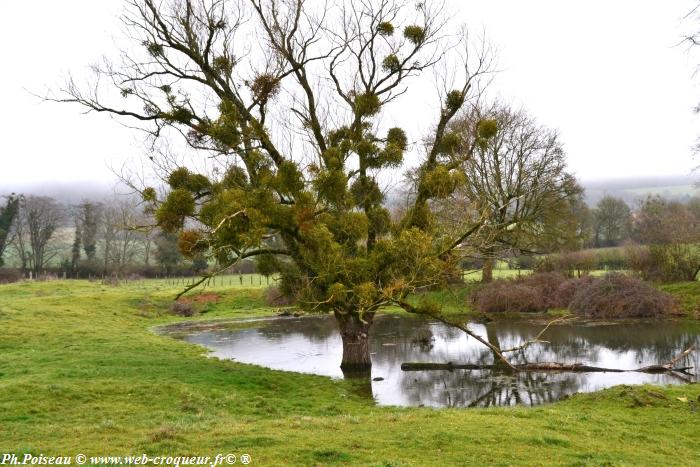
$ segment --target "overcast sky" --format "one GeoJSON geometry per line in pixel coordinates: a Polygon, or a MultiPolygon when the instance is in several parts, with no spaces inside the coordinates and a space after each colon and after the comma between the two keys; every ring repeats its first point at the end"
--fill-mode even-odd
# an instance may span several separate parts
{"type": "MultiPolygon", "coordinates": [[[[700,77],[692,76],[700,54],[689,54],[685,46],[675,46],[690,25],[681,18],[692,8],[694,1],[602,1],[457,0],[449,2],[458,21],[483,30],[498,52],[499,72],[490,92],[525,109],[543,124],[559,130],[569,157],[570,168],[582,179],[689,174],[696,164],[690,149],[700,132],[700,121],[691,109],[700,99],[700,77]]],[[[88,74],[88,66],[114,51],[114,40],[121,37],[118,15],[122,7],[120,0],[4,1],[0,29],[3,67],[0,77],[0,129],[0,187],[21,183],[84,180],[108,181],[114,178],[109,167],[118,167],[128,160],[135,160],[143,155],[138,136],[104,115],[83,115],[79,107],[41,102],[29,92],[45,93],[47,88],[59,89],[69,72],[79,79],[88,74]]],[[[419,115],[415,124],[428,125],[431,121],[422,122],[419,115]]]]}

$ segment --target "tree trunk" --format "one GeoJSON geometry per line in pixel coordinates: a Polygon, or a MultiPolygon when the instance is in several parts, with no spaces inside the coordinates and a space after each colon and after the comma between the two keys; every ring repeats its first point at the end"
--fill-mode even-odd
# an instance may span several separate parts
{"type": "Polygon", "coordinates": [[[369,347],[369,329],[375,313],[366,313],[363,317],[365,321],[361,321],[359,313],[353,312],[342,312],[336,311],[335,315],[340,331],[343,347],[343,353],[341,367],[344,370],[361,370],[371,368],[371,361],[369,347]]]}
{"type": "Polygon", "coordinates": [[[490,257],[484,260],[482,272],[482,283],[488,283],[492,282],[493,278],[494,259],[490,257]]]}

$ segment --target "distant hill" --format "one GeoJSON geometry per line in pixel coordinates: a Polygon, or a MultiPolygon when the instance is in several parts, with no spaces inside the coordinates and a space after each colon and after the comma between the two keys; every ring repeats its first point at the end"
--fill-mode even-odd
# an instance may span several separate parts
{"type": "MultiPolygon", "coordinates": [[[[601,198],[608,195],[621,198],[632,206],[649,194],[658,194],[667,198],[681,201],[686,200],[694,196],[700,196],[700,174],[696,176],[679,176],[585,180],[581,182],[585,189],[585,200],[591,206],[595,205],[601,198]]],[[[6,184],[0,184],[0,196],[14,192],[19,193],[50,196],[65,204],[75,204],[84,199],[99,201],[111,196],[115,193],[124,194],[130,192],[127,188],[115,181],[110,182],[80,181],[75,182],[16,183],[6,184]]]]}
{"type": "Polygon", "coordinates": [[[700,180],[700,175],[696,176],[687,176],[648,177],[640,178],[627,178],[600,180],[583,180],[582,184],[585,189],[586,202],[591,206],[595,205],[603,196],[611,196],[621,198],[631,206],[635,205],[638,201],[650,194],[657,194],[669,199],[684,201],[694,196],[700,196],[700,188],[698,184],[700,180]]]}
{"type": "Polygon", "coordinates": [[[111,182],[79,181],[72,182],[56,182],[34,183],[6,183],[0,184],[0,196],[12,193],[18,193],[52,197],[62,203],[67,205],[76,204],[84,200],[99,201],[111,196],[115,193],[127,193],[127,189],[119,185],[117,181],[111,182]]]}

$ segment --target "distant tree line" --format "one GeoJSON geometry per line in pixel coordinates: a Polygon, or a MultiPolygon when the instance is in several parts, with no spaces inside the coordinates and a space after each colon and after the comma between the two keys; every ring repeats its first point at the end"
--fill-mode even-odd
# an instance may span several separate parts
{"type": "Polygon", "coordinates": [[[19,269],[26,277],[30,273],[35,277],[47,272],[68,277],[90,277],[137,274],[147,276],[196,274],[208,267],[204,257],[188,260],[181,254],[177,236],[153,227],[155,223],[151,214],[135,199],[128,197],[115,197],[98,202],[85,200],[76,205],[63,205],[51,197],[13,194],[4,198],[0,210],[0,267],[19,269]]]}
{"type": "MultiPolygon", "coordinates": [[[[473,160],[471,182],[466,183],[459,196],[451,198],[436,210],[446,229],[471,219],[480,212],[488,211],[493,219],[481,233],[484,247],[463,264],[465,268],[483,268],[485,282],[492,280],[491,269],[495,260],[503,259],[520,268],[547,270],[558,269],[581,273],[593,269],[633,269],[644,279],[661,281],[692,280],[700,271],[700,196],[686,202],[669,200],[657,195],[650,195],[631,206],[620,198],[606,196],[591,208],[583,200],[583,190],[564,170],[558,156],[546,161],[551,166],[536,181],[549,188],[538,193],[515,171],[509,182],[488,159],[487,149],[473,160]],[[508,203],[508,194],[526,191],[532,200],[525,205],[507,209],[496,209],[508,203]],[[504,190],[495,189],[493,182],[499,179],[504,190]],[[589,249],[603,248],[594,255],[589,249]],[[624,247],[624,251],[612,249],[608,247],[624,247]]],[[[64,205],[49,197],[13,194],[3,198],[0,208],[0,267],[19,269],[25,276],[31,272],[34,277],[46,272],[80,278],[136,274],[144,276],[190,275],[200,273],[209,267],[204,255],[191,258],[183,256],[180,236],[153,227],[153,216],[132,198],[112,198],[98,202],[86,200],[76,205],[64,205]]],[[[247,273],[256,271],[255,261],[238,264],[234,272],[247,273]]],[[[535,163],[544,163],[544,158],[530,154],[529,171],[535,163]]]]}
{"type": "Polygon", "coordinates": [[[669,200],[657,195],[649,195],[630,207],[623,199],[609,196],[604,197],[593,207],[582,211],[581,223],[586,226],[583,246],[599,248],[625,245],[631,242],[639,244],[690,243],[696,242],[700,236],[697,225],[700,221],[700,197],[690,198],[687,202],[669,200]]]}
{"type": "Polygon", "coordinates": [[[593,208],[583,210],[581,223],[586,226],[581,249],[546,255],[520,262],[520,265],[542,271],[560,271],[580,275],[595,269],[625,269],[634,272],[642,279],[663,282],[694,281],[700,271],[700,198],[694,197],[685,202],[668,200],[658,195],[649,195],[631,207],[619,198],[605,197],[593,208]]]}

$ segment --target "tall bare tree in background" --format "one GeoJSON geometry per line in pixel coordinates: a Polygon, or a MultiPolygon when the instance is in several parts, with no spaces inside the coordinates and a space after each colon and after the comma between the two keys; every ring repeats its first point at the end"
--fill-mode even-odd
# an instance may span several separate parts
{"type": "Polygon", "coordinates": [[[474,146],[473,136],[479,123],[485,120],[497,121],[497,130],[494,137],[477,145],[471,157],[465,159],[463,166],[466,181],[456,191],[448,211],[453,210],[455,205],[465,205],[467,218],[486,220],[479,233],[482,237],[479,253],[484,259],[482,281],[491,282],[494,261],[507,253],[528,253],[553,251],[576,246],[580,231],[575,210],[583,204],[582,197],[583,190],[566,168],[565,153],[557,133],[536,123],[527,113],[499,102],[469,109],[453,121],[452,128],[459,140],[460,150],[474,146]]]}
{"type": "Polygon", "coordinates": [[[19,210],[16,227],[16,234],[13,242],[24,271],[31,271],[36,275],[42,272],[51,260],[55,258],[58,253],[57,248],[51,242],[64,217],[63,207],[55,200],[49,197],[33,196],[28,196],[20,199],[19,210]]]}
{"type": "Polygon", "coordinates": [[[134,263],[138,255],[146,258],[150,250],[150,239],[149,234],[143,232],[145,226],[152,224],[152,220],[147,219],[137,200],[127,197],[115,198],[105,202],[102,209],[101,220],[101,233],[103,249],[104,271],[120,274],[125,272],[126,267],[134,263]]]}

